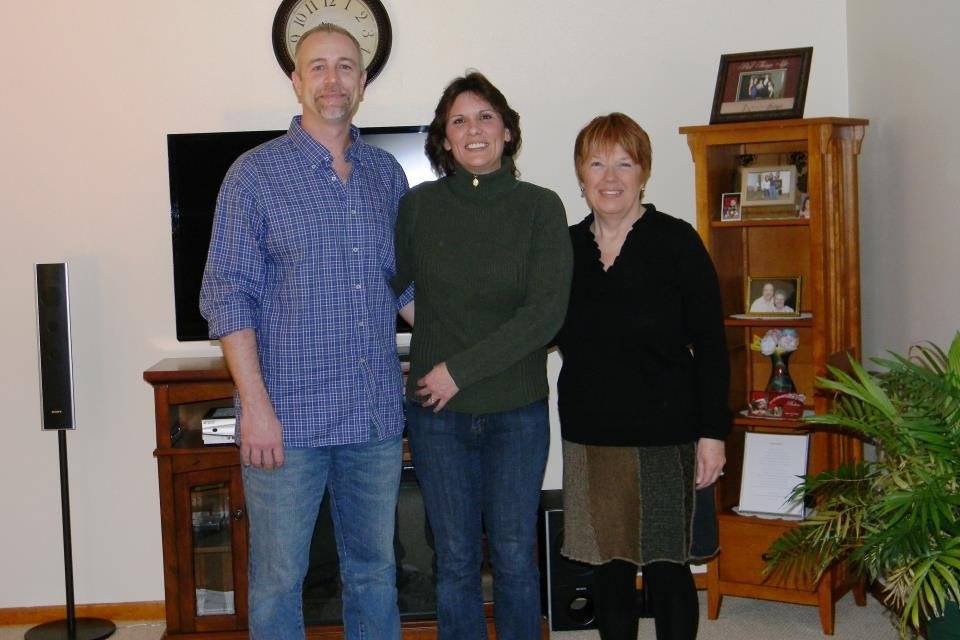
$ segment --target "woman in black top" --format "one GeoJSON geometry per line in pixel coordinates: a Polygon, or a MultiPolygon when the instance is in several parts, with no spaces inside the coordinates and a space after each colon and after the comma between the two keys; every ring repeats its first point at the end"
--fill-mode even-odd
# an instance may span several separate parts
{"type": "Polygon", "coordinates": [[[641,202],[653,159],[648,136],[630,117],[615,113],[593,119],[577,136],[574,155],[576,171],[591,214],[570,229],[574,253],[574,275],[568,312],[557,342],[564,360],[558,386],[564,460],[565,556],[595,565],[596,614],[602,640],[636,639],[638,629],[635,587],[637,568],[642,567],[648,604],[655,619],[658,640],[696,638],[699,605],[688,562],[712,556],[717,550],[711,486],[721,472],[730,419],[727,403],[729,375],[717,274],[699,236],[690,225],[641,202]]]}

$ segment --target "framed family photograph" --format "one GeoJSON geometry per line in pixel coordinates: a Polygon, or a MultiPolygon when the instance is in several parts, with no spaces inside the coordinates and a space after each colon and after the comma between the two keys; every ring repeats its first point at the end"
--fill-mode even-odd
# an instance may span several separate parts
{"type": "Polygon", "coordinates": [[[710,123],[736,122],[792,118],[802,118],[813,52],[813,47],[727,54],[721,56],[710,123]]]}
{"type": "Polygon", "coordinates": [[[787,317],[800,317],[801,276],[768,276],[758,277],[748,276],[746,288],[746,314],[756,316],[787,317]]]}
{"type": "Polygon", "coordinates": [[[774,166],[756,166],[744,167],[740,170],[741,180],[741,203],[742,207],[794,206],[796,199],[796,168],[792,165],[776,165],[774,166]]]}
{"type": "Polygon", "coordinates": [[[724,222],[735,221],[741,220],[741,213],[740,204],[741,194],[736,192],[722,194],[721,203],[720,220],[724,222]]]}

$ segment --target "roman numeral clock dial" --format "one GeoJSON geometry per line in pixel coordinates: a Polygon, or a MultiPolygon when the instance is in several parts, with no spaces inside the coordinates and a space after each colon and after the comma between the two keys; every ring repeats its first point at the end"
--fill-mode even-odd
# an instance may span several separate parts
{"type": "Polygon", "coordinates": [[[322,23],[332,23],[349,31],[360,43],[368,84],[380,73],[388,58],[392,41],[391,23],[381,0],[283,0],[278,8],[273,23],[272,38],[275,56],[288,77],[294,69],[294,52],[296,45],[303,33],[322,23]]]}

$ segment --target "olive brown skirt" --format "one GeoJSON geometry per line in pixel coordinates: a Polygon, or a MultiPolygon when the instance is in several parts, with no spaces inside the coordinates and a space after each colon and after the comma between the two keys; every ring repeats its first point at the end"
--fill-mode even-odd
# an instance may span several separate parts
{"type": "Polygon", "coordinates": [[[596,565],[615,559],[625,560],[641,566],[655,561],[666,561],[683,564],[705,560],[718,551],[717,536],[712,486],[699,491],[695,490],[696,448],[695,443],[650,447],[618,447],[585,445],[563,440],[564,541],[561,553],[570,559],[596,565]]]}

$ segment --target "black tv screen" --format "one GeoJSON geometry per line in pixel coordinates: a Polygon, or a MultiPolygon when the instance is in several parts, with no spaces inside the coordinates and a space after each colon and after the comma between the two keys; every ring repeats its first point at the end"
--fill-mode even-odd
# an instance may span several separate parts
{"type": "MultiPolygon", "coordinates": [[[[208,324],[199,312],[199,295],[211,234],[216,201],[220,186],[228,169],[241,154],[264,142],[283,134],[286,130],[169,134],[167,138],[170,187],[176,328],[177,338],[181,341],[208,341],[208,324]]],[[[387,150],[395,156],[405,171],[410,186],[435,178],[424,152],[427,126],[361,127],[361,134],[365,142],[387,150]]],[[[410,327],[398,316],[398,333],[410,333],[410,327]]]]}

